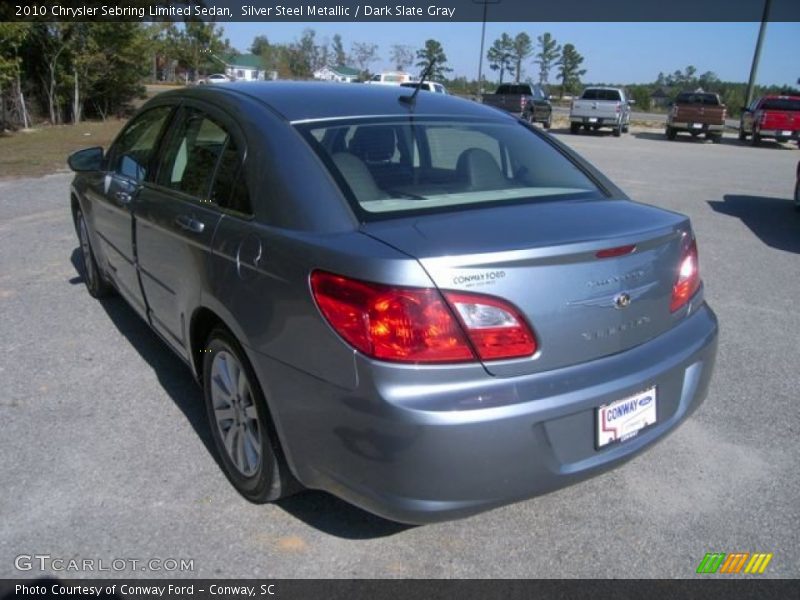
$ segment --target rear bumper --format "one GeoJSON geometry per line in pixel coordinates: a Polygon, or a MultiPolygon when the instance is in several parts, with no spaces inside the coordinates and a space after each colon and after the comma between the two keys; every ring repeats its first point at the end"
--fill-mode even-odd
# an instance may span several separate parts
{"type": "Polygon", "coordinates": [[[800,131],[798,130],[765,129],[767,130],[759,130],[758,133],[760,137],[764,137],[784,139],[789,139],[796,140],[800,139],[800,131]]]}
{"type": "Polygon", "coordinates": [[[673,122],[666,124],[670,127],[677,130],[700,132],[717,132],[722,133],[725,127],[724,124],[707,124],[701,123],[679,122],[673,122]]]}
{"type": "Polygon", "coordinates": [[[589,125],[595,127],[616,127],[622,123],[620,116],[609,117],[607,116],[603,117],[599,116],[584,116],[570,115],[570,122],[585,125],[589,125]]]}
{"type": "Polygon", "coordinates": [[[324,489],[373,513],[401,522],[423,523],[455,518],[564,487],[622,463],[667,434],[696,409],[706,395],[716,355],[717,323],[714,313],[704,304],[672,330],[636,348],[584,364],[533,375],[504,378],[490,377],[481,367],[447,368],[436,378],[437,370],[375,363],[354,354],[359,386],[348,391],[311,377],[291,367],[260,355],[255,366],[264,385],[289,463],[295,475],[306,487],[324,489]],[[658,389],[657,422],[625,442],[595,449],[595,408],[654,386],[658,389]]]}

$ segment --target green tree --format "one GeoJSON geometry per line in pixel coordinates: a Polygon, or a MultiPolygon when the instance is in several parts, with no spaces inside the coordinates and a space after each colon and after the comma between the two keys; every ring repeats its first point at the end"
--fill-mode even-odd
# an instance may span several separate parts
{"type": "Polygon", "coordinates": [[[548,83],[550,71],[553,65],[558,64],[561,56],[562,50],[550,33],[547,32],[537,37],[537,50],[535,63],[539,65],[539,83],[544,84],[548,83]]]}
{"type": "Polygon", "coordinates": [[[408,66],[412,64],[414,60],[414,53],[412,47],[408,45],[398,44],[391,45],[390,54],[390,59],[398,71],[403,71],[408,66]]]}
{"type": "Polygon", "coordinates": [[[343,45],[341,35],[337,33],[333,36],[332,41],[332,51],[334,66],[345,66],[347,62],[347,57],[343,45]]]}
{"type": "Polygon", "coordinates": [[[21,80],[23,59],[20,55],[20,49],[28,38],[31,28],[29,24],[23,23],[0,22],[0,129],[8,124],[17,123],[21,124],[23,128],[28,128],[30,123],[21,80]]]}
{"type": "Polygon", "coordinates": [[[512,46],[512,51],[514,63],[515,75],[515,82],[519,83],[521,78],[523,69],[522,64],[533,52],[533,45],[531,40],[527,33],[522,32],[515,36],[512,46]]]}
{"type": "Polygon", "coordinates": [[[580,66],[583,62],[584,58],[578,53],[573,44],[568,43],[564,45],[560,59],[555,63],[558,67],[558,77],[561,82],[561,88],[560,97],[563,98],[565,91],[575,93],[580,84],[580,77],[586,73],[586,69],[581,69],[580,66]]]}
{"type": "Polygon", "coordinates": [[[430,80],[441,80],[445,79],[445,74],[453,70],[445,66],[447,62],[447,57],[440,42],[433,39],[427,39],[423,48],[417,50],[416,55],[418,62],[414,65],[423,70],[433,61],[436,61],[429,76],[430,80]]]}
{"type": "Polygon", "coordinates": [[[359,69],[362,78],[366,80],[369,76],[369,69],[371,64],[379,59],[377,54],[378,44],[363,42],[354,42],[351,47],[351,58],[355,63],[359,69]]]}
{"type": "Polygon", "coordinates": [[[179,43],[179,53],[182,64],[190,70],[194,81],[202,75],[220,69],[223,55],[229,54],[231,50],[230,43],[222,38],[223,32],[214,22],[186,21],[179,43]]]}
{"type": "Polygon", "coordinates": [[[256,35],[253,40],[249,49],[250,53],[258,56],[262,56],[265,51],[269,52],[270,45],[269,41],[266,35],[256,35]]]}
{"type": "Polygon", "coordinates": [[[502,85],[504,74],[508,70],[513,69],[514,65],[513,59],[514,51],[514,41],[507,33],[503,33],[500,38],[496,39],[487,52],[487,58],[490,68],[495,71],[499,71],[499,83],[502,85]]]}

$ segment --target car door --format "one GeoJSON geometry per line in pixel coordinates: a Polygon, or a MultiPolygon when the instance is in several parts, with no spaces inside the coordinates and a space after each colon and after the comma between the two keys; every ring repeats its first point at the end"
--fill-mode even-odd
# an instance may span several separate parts
{"type": "Polygon", "coordinates": [[[106,174],[86,191],[92,205],[92,224],[102,247],[102,254],[105,259],[104,269],[112,279],[120,293],[141,313],[145,315],[145,306],[137,275],[134,252],[133,224],[135,203],[153,167],[155,151],[175,107],[171,105],[163,105],[152,108],[134,118],[123,130],[109,149],[106,158],[106,174]]]}
{"type": "Polygon", "coordinates": [[[750,104],[742,113],[741,118],[740,129],[742,132],[751,133],[753,130],[753,124],[755,112],[758,106],[759,100],[757,99],[750,104]]]}
{"type": "Polygon", "coordinates": [[[199,305],[202,291],[207,288],[209,259],[213,237],[223,215],[220,204],[228,203],[233,187],[231,170],[237,169],[238,158],[244,147],[239,130],[226,114],[208,105],[192,100],[184,103],[162,151],[154,186],[142,191],[137,202],[136,234],[137,238],[137,257],[151,324],[177,350],[185,356],[189,353],[188,328],[191,312],[199,305]]]}

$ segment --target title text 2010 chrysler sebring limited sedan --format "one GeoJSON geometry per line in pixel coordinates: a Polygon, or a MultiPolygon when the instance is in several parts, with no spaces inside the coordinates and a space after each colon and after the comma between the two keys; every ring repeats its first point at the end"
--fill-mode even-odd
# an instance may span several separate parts
{"type": "Polygon", "coordinates": [[[211,429],[229,479],[246,498],[256,502],[272,501],[301,486],[326,490],[372,512],[402,522],[419,523],[461,516],[568,485],[629,459],[674,428],[697,407],[706,394],[716,352],[717,320],[703,299],[696,243],[687,217],[631,201],[605,177],[556,140],[509,115],[469,101],[397,87],[268,82],[194,88],[160,94],[142,107],[105,154],[98,147],[73,153],[71,201],[90,293],[96,297],[115,289],[188,364],[202,385],[211,429]]]}

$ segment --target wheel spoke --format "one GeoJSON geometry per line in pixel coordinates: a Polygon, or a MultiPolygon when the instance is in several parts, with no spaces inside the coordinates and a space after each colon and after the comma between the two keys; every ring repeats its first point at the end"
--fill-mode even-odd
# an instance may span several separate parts
{"type": "Polygon", "coordinates": [[[234,461],[239,468],[243,473],[248,474],[248,471],[246,467],[245,451],[244,448],[245,442],[243,433],[241,429],[237,429],[236,440],[236,457],[234,461]]]}
{"type": "Polygon", "coordinates": [[[235,414],[233,409],[229,407],[225,408],[215,408],[215,417],[218,423],[222,424],[222,423],[227,421],[231,421],[235,418],[235,414]]]}
{"type": "Polygon", "coordinates": [[[261,452],[260,445],[253,432],[249,427],[245,427],[245,454],[247,461],[248,471],[252,472],[256,470],[259,464],[261,452]]]}
{"type": "Polygon", "coordinates": [[[234,445],[236,429],[234,426],[231,426],[223,435],[224,444],[229,456],[233,459],[234,457],[234,445]]]}

